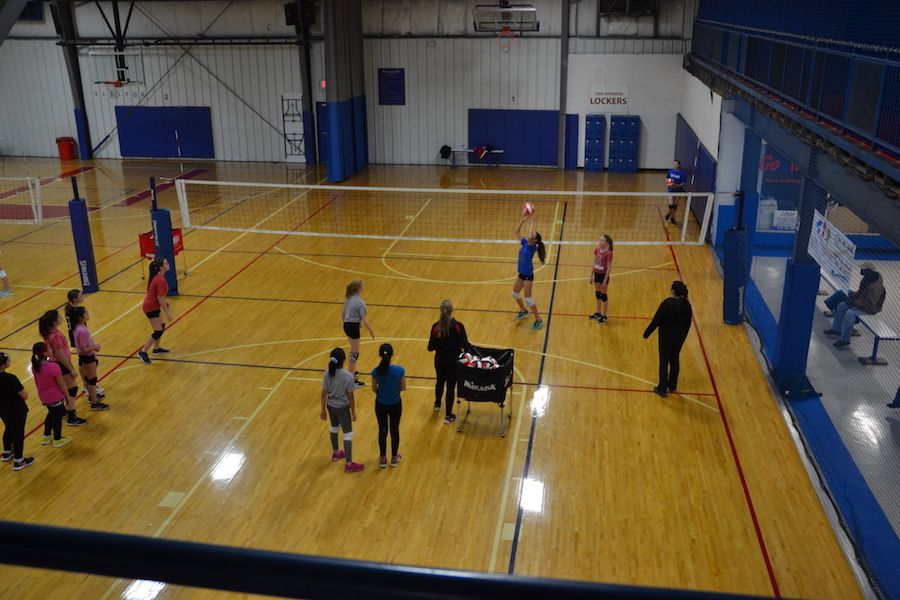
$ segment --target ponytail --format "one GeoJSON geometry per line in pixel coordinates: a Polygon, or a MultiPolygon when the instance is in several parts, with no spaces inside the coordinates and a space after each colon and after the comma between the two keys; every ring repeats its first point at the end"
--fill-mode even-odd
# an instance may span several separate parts
{"type": "Polygon", "coordinates": [[[450,300],[443,300],[440,305],[440,316],[438,324],[439,332],[440,337],[444,338],[449,336],[452,319],[453,306],[450,300]]]}
{"type": "Polygon", "coordinates": [[[546,262],[546,249],[541,237],[540,233],[535,232],[535,245],[536,243],[538,257],[542,264],[546,262]]]}
{"type": "Polygon", "coordinates": [[[614,243],[612,237],[607,234],[603,234],[600,239],[605,239],[608,245],[608,247],[609,251],[613,251],[614,243]]]}
{"type": "Polygon", "coordinates": [[[55,327],[56,321],[59,320],[59,314],[57,310],[48,310],[40,317],[38,322],[39,328],[39,333],[42,338],[47,338],[55,327]]]}
{"type": "Polygon", "coordinates": [[[383,376],[387,373],[390,366],[393,353],[393,347],[388,343],[384,343],[379,348],[379,355],[381,358],[380,364],[375,368],[378,375],[383,376]]]}
{"type": "Polygon", "coordinates": [[[148,291],[154,278],[161,270],[165,259],[161,257],[155,257],[151,263],[148,270],[148,291]]]}
{"type": "Polygon", "coordinates": [[[338,347],[333,349],[331,352],[328,367],[328,372],[330,377],[334,377],[337,370],[343,367],[345,359],[345,353],[343,349],[338,347]]]}
{"type": "Polygon", "coordinates": [[[32,367],[32,372],[36,374],[40,372],[47,348],[46,344],[43,342],[38,342],[33,345],[31,361],[32,367]]]}
{"type": "Polygon", "coordinates": [[[347,285],[345,293],[345,297],[348,298],[359,293],[363,286],[363,281],[359,280],[353,280],[347,285]]]}

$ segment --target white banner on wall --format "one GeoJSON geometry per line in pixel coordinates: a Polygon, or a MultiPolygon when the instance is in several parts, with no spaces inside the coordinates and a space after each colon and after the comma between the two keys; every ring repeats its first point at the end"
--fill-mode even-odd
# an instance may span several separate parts
{"type": "Polygon", "coordinates": [[[856,247],[842,232],[835,227],[819,212],[815,211],[813,224],[808,246],[808,252],[817,262],[823,271],[823,275],[837,287],[846,291],[850,289],[850,278],[855,268],[854,259],[856,247]]]}
{"type": "Polygon", "coordinates": [[[592,109],[599,109],[600,112],[611,113],[627,113],[630,111],[627,85],[604,85],[594,84],[590,86],[589,103],[592,109]]]}

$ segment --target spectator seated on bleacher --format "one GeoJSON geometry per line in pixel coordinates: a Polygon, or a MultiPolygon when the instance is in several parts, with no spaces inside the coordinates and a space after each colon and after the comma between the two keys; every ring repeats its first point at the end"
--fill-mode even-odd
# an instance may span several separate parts
{"type": "Polygon", "coordinates": [[[861,315],[874,315],[881,311],[886,297],[886,291],[882,282],[881,274],[874,270],[872,263],[862,263],[860,272],[862,277],[858,291],[850,293],[844,301],[840,302],[834,311],[833,323],[830,329],[825,330],[825,334],[831,336],[840,336],[839,340],[833,343],[835,347],[842,348],[849,345],[853,327],[861,315]]]}

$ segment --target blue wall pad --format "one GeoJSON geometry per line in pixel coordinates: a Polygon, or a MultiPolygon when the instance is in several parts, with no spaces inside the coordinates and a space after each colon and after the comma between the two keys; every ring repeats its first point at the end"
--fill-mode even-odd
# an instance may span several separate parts
{"type": "Polygon", "coordinates": [[[779,334],[775,357],[772,363],[773,369],[780,378],[791,375],[805,375],[816,301],[820,280],[820,266],[814,262],[796,262],[791,258],[786,262],[784,290],[779,321],[779,334]]]}
{"type": "Polygon", "coordinates": [[[774,358],[777,344],[778,324],[767,305],[765,300],[751,277],[748,277],[745,289],[745,302],[744,307],[751,321],[758,331],[762,339],[764,352],[771,362],[774,358]]]}
{"type": "Polygon", "coordinates": [[[316,102],[316,120],[318,151],[318,160],[322,163],[328,162],[329,153],[328,146],[328,132],[329,122],[327,112],[327,104],[323,102],[316,102]]]}
{"type": "MultiPolygon", "coordinates": [[[[500,161],[506,164],[556,166],[559,128],[559,112],[546,110],[468,109],[468,148],[489,145],[504,151],[500,161]]],[[[479,160],[473,153],[469,153],[469,163],[488,163],[489,154],[479,160]]]]}
{"type": "Polygon", "coordinates": [[[311,111],[303,111],[304,137],[304,148],[307,166],[308,165],[316,164],[317,160],[315,140],[315,134],[312,113],[311,111]]]}
{"type": "Polygon", "coordinates": [[[123,157],[142,157],[179,158],[179,149],[176,140],[176,130],[182,158],[215,158],[211,122],[211,112],[209,107],[148,107],[116,106],[115,110],[118,129],[120,152],[123,157]]]}
{"type": "Polygon", "coordinates": [[[565,145],[565,153],[564,168],[567,170],[577,170],[577,161],[579,129],[579,115],[575,114],[566,114],[565,145]]]}
{"type": "Polygon", "coordinates": [[[601,114],[595,115],[586,115],[585,148],[584,151],[584,167],[585,171],[596,172],[602,171],[605,166],[606,144],[606,116],[601,114]]]}
{"type": "Polygon", "coordinates": [[[79,155],[81,160],[87,160],[91,158],[91,147],[88,138],[88,134],[87,119],[85,113],[80,108],[75,108],[74,110],[77,134],[78,138],[79,155]]]}
{"type": "Polygon", "coordinates": [[[352,99],[348,99],[343,101],[327,103],[328,131],[328,182],[338,182],[351,176],[354,171],[353,124],[352,99]]]}
{"type": "Polygon", "coordinates": [[[900,571],[897,567],[897,558],[900,554],[900,542],[842,440],[820,400],[816,398],[789,401],[789,406],[796,420],[835,501],[842,521],[861,550],[857,555],[863,562],[867,570],[886,598],[900,599],[900,571]]]}
{"type": "Polygon", "coordinates": [[[352,98],[353,115],[354,161],[355,172],[367,167],[368,161],[367,132],[366,111],[366,103],[365,96],[363,95],[352,98]]]}

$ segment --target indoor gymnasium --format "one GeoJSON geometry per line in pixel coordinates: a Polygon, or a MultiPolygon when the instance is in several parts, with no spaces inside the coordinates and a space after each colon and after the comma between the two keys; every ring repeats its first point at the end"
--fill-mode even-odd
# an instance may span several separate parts
{"type": "Polygon", "coordinates": [[[162,599],[278,596],[296,598],[700,598],[759,597],[900,599],[900,44],[900,8],[890,0],[513,0],[106,0],[96,1],[0,1],[0,411],[4,429],[0,487],[0,598],[162,599]]]}

